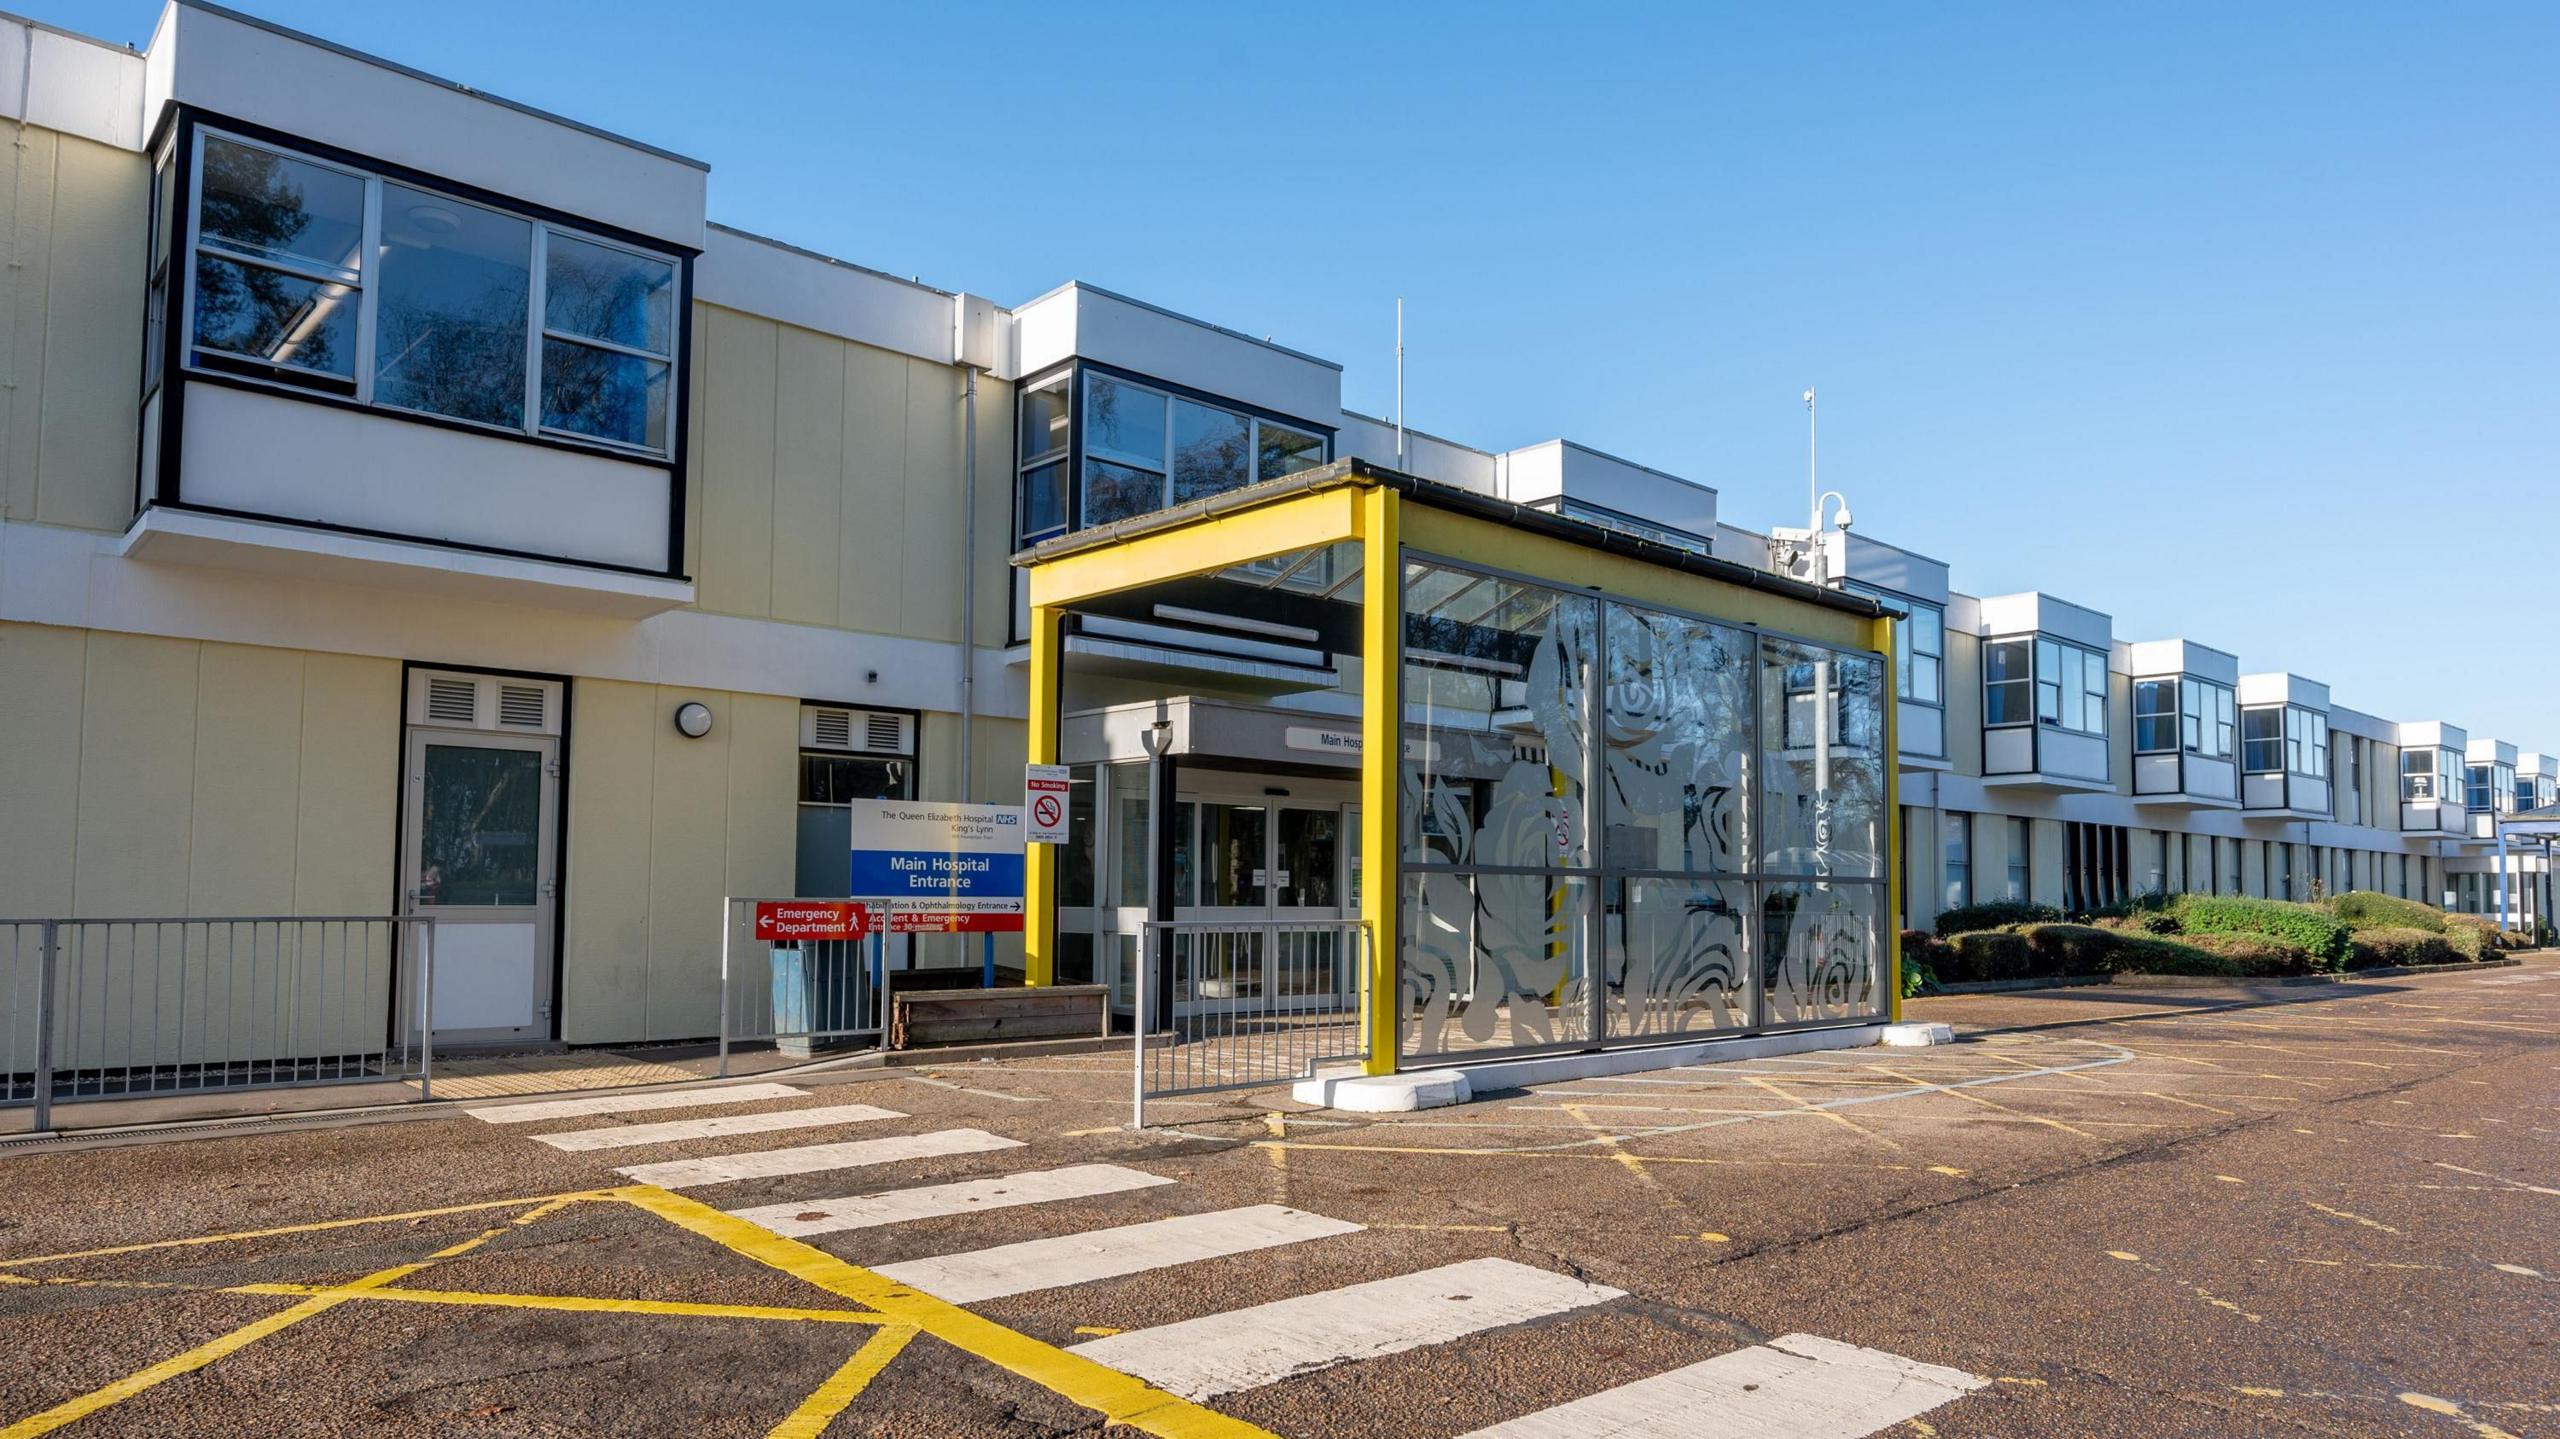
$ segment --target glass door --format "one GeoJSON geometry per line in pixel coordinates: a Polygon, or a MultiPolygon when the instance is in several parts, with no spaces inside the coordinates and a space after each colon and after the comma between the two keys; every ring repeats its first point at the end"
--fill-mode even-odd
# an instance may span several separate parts
{"type": "MultiPolygon", "coordinates": [[[[1272,836],[1273,920],[1335,922],[1354,912],[1345,890],[1350,868],[1349,815],[1357,813],[1338,806],[1290,806],[1277,809],[1272,836]]],[[[1347,998],[1347,967],[1340,934],[1311,925],[1303,931],[1276,930],[1267,962],[1273,997],[1302,1005],[1326,1005],[1347,998]]]]}
{"type": "Polygon", "coordinates": [[[410,912],[432,918],[432,1024],[438,1042],[485,1043],[549,1039],[551,1027],[552,948],[557,888],[555,839],[557,810],[556,739],[419,729],[409,734],[403,833],[403,888],[410,912]]]}

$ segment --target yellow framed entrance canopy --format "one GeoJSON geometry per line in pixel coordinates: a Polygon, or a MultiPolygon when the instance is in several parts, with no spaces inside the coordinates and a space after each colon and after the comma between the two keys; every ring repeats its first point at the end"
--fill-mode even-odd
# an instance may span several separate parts
{"type": "MultiPolygon", "coordinates": [[[[1397,1068],[1399,907],[1403,893],[1399,812],[1405,742],[1405,565],[1408,557],[1442,557],[1564,591],[1580,591],[1874,656],[1893,674],[1894,617],[1873,601],[1353,459],[1060,536],[1013,557],[1026,573],[1030,604],[1028,762],[1059,761],[1068,615],[1083,608],[1127,602],[1137,592],[1258,566],[1263,573],[1293,573],[1311,553],[1334,555],[1332,597],[1359,606],[1361,757],[1358,850],[1376,877],[1359,886],[1360,914],[1373,963],[1362,1020],[1372,1074],[1397,1068]]],[[[1899,1018],[1900,946],[1890,917],[1900,913],[1902,885],[1894,717],[1889,678],[1882,717],[1885,985],[1890,1017],[1899,1018]]],[[[1037,845],[1026,862],[1026,980],[1035,986],[1051,983],[1057,954],[1057,866],[1054,846],[1037,845]]]]}

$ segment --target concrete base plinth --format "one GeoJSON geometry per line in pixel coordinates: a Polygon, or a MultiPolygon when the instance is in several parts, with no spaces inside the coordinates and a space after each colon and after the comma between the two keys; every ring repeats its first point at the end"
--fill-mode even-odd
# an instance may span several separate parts
{"type": "Polygon", "coordinates": [[[1325,1073],[1293,1085],[1292,1094],[1299,1102],[1348,1112],[1381,1113],[1403,1112],[1466,1103],[1473,1097],[1466,1072],[1452,1069],[1369,1076],[1354,1070],[1325,1073]]]}
{"type": "Polygon", "coordinates": [[[1925,1022],[1907,1022],[1884,1026],[1879,1044],[1892,1047],[1925,1047],[1956,1042],[1952,1026],[1943,1023],[1925,1022]]]}
{"type": "Polygon", "coordinates": [[[1291,1092],[1299,1102],[1348,1112],[1393,1113],[1465,1103],[1480,1095],[1533,1085],[1816,1051],[1874,1046],[1893,1028],[1941,1031],[1945,1040],[1900,1042],[1951,1042],[1953,1037],[1946,1025],[1891,1026],[1870,1024],[1838,1028],[1707,1040],[1692,1043],[1528,1057],[1409,1071],[1388,1076],[1366,1076],[1347,1068],[1297,1083],[1291,1092]]]}

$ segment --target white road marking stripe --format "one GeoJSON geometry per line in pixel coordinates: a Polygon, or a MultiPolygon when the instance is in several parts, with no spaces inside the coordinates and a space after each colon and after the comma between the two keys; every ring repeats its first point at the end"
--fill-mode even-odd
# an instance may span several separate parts
{"type": "Polygon", "coordinates": [[[464,1110],[472,1117],[493,1124],[511,1124],[603,1114],[692,1107],[804,1097],[804,1090],[778,1083],[759,1083],[667,1093],[633,1093],[513,1104],[464,1110]]]}
{"type": "Polygon", "coordinates": [[[1464,1439],[1780,1439],[1858,1439],[1925,1413],[1989,1382],[1964,1372],[1804,1334],[1794,1334],[1474,1432],[1464,1439]]]}
{"type": "Polygon", "coordinates": [[[1260,1205],[1161,1220],[876,1267],[877,1273],[953,1303],[968,1303],[1135,1274],[1174,1265],[1360,1231],[1362,1226],[1277,1205],[1260,1205]]]}
{"type": "Polygon", "coordinates": [[[848,1104],[730,1116],[709,1117],[638,1125],[608,1125],[582,1130],[532,1136],[537,1141],[568,1152],[643,1146],[681,1140],[847,1124],[908,1117],[901,1112],[864,1104],[848,1104]]]}
{"type": "Polygon", "coordinates": [[[1070,1347],[1066,1351],[1133,1375],[1183,1397],[1202,1400],[1282,1380],[1348,1360],[1391,1354],[1610,1300],[1624,1292],[1502,1259],[1486,1258],[1096,1339],[1070,1347]]]}
{"type": "Polygon", "coordinates": [[[1021,1142],[974,1129],[956,1129],[911,1135],[622,1167],[616,1172],[638,1183],[677,1188],[739,1180],[819,1172],[905,1160],[1021,1147],[1021,1142]]]}
{"type": "Polygon", "coordinates": [[[958,1214],[1103,1195],[1173,1183],[1168,1178],[1109,1164],[1087,1164],[986,1179],[977,1179],[817,1201],[758,1206],[730,1211],[733,1215],[786,1236],[802,1236],[873,1227],[958,1214]]]}

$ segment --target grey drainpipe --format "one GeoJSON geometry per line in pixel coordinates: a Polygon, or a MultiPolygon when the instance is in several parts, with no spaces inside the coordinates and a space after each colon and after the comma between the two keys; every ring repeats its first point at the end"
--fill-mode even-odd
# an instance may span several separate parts
{"type": "Polygon", "coordinates": [[[960,717],[959,762],[961,801],[968,802],[973,795],[974,670],[976,508],[976,421],[978,368],[972,365],[965,368],[964,403],[964,495],[963,594],[961,612],[959,711],[960,717]]]}

